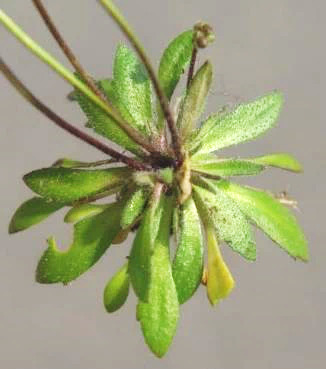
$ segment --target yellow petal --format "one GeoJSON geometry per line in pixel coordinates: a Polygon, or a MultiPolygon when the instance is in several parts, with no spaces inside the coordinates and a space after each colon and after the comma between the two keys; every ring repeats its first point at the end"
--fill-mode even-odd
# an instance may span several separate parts
{"type": "Polygon", "coordinates": [[[208,251],[207,279],[207,295],[209,300],[212,305],[216,305],[219,301],[219,300],[228,296],[234,287],[235,283],[233,277],[224,261],[222,256],[220,250],[216,236],[215,231],[212,227],[208,226],[207,225],[206,232],[208,251]]]}

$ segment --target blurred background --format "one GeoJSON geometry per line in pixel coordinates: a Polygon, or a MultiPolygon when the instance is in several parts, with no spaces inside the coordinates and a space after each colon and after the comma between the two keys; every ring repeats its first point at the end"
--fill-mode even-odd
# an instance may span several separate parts
{"type": "MultiPolygon", "coordinates": [[[[215,27],[217,42],[200,54],[199,63],[209,58],[215,66],[215,78],[208,105],[208,112],[217,111],[221,106],[253,99],[274,89],[281,89],[285,96],[285,104],[278,126],[258,141],[224,151],[226,155],[245,156],[284,151],[292,153],[303,163],[305,170],[303,176],[271,170],[256,178],[242,181],[277,192],[286,190],[300,202],[296,214],[306,233],[311,251],[311,261],[307,264],[295,262],[263,235],[257,231],[258,258],[256,263],[248,263],[225,247],[223,252],[237,283],[233,294],[214,309],[208,304],[204,288],[200,288],[194,298],[183,306],[179,328],[169,353],[161,360],[155,358],[145,346],[135,315],[136,298],[131,295],[126,305],[114,315],[107,315],[102,304],[102,292],[106,282],[121,265],[130,248],[130,238],[121,246],[112,246],[95,267],[69,286],[56,285],[46,286],[34,282],[34,273],[37,262],[46,245],[46,237],[54,235],[60,245],[69,245],[73,228],[62,223],[64,213],[59,212],[37,227],[13,236],[6,234],[9,220],[15,209],[32,194],[21,180],[23,174],[34,169],[48,166],[61,156],[82,160],[101,160],[103,155],[57,128],[25,102],[0,75],[1,148],[0,287],[1,302],[0,367],[8,369],[100,369],[104,368],[131,369],[188,368],[247,369],[321,369],[325,367],[325,289],[326,229],[324,222],[326,166],[325,123],[322,114],[325,95],[325,1],[285,0],[263,1],[193,0],[137,1],[119,0],[119,5],[143,42],[156,65],[164,48],[171,39],[201,19],[215,27]]],[[[97,78],[110,77],[115,45],[125,38],[95,1],[78,0],[43,1],[66,39],[87,69],[97,78]]],[[[2,56],[33,91],[68,120],[82,127],[85,119],[76,105],[67,101],[66,96],[71,88],[25,49],[0,26],[0,48],[2,56]]],[[[0,7],[11,16],[33,37],[68,67],[67,62],[46,29],[30,1],[0,0],[0,7]]]]}

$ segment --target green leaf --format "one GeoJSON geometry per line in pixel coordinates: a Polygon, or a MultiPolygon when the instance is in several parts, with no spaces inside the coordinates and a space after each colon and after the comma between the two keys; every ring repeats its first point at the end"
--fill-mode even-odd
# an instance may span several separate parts
{"type": "Polygon", "coordinates": [[[173,93],[175,88],[179,81],[186,68],[190,62],[193,48],[193,31],[189,30],[181,34],[171,42],[165,50],[161,58],[159,68],[159,78],[162,87],[169,100],[173,93]]]}
{"type": "Polygon", "coordinates": [[[185,138],[190,134],[195,127],[197,121],[201,115],[205,106],[206,100],[212,81],[213,75],[213,71],[211,63],[207,61],[198,71],[194,77],[182,105],[181,110],[179,114],[178,121],[178,126],[181,132],[181,136],[185,138]]]}
{"type": "Polygon", "coordinates": [[[245,186],[241,186],[227,181],[218,181],[215,185],[228,196],[235,201],[243,213],[256,225],[260,228],[273,240],[278,244],[293,257],[306,261],[309,259],[307,244],[305,237],[296,220],[292,213],[277,200],[266,192],[245,186]]]}
{"type": "Polygon", "coordinates": [[[230,293],[234,287],[234,280],[226,264],[223,259],[218,243],[216,236],[215,231],[212,227],[206,225],[207,249],[207,257],[208,261],[207,266],[207,295],[210,302],[213,306],[217,304],[220,300],[227,297],[230,293]]]}
{"type": "Polygon", "coordinates": [[[255,243],[250,225],[247,221],[243,213],[241,212],[236,203],[216,187],[214,193],[211,192],[206,189],[193,185],[193,192],[196,205],[204,221],[213,225],[218,235],[218,239],[226,242],[231,248],[242,256],[251,261],[256,259],[256,250],[255,243]]]}
{"type": "Polygon", "coordinates": [[[135,221],[141,214],[148,198],[148,191],[144,188],[138,188],[137,190],[133,192],[129,199],[128,199],[124,208],[122,212],[121,221],[121,225],[122,229],[125,229],[131,226],[135,221]]]}
{"type": "Polygon", "coordinates": [[[132,117],[134,125],[140,131],[147,134],[151,133],[150,124],[151,126],[153,118],[152,111],[152,97],[151,82],[143,65],[129,48],[123,45],[119,45],[117,49],[113,68],[114,74],[113,87],[119,103],[127,109],[132,117]]]}
{"type": "Polygon", "coordinates": [[[266,166],[270,166],[279,168],[295,172],[302,172],[303,170],[302,166],[301,165],[292,155],[285,153],[274,153],[276,154],[265,155],[267,156],[262,156],[254,158],[246,159],[255,163],[260,164],[266,166]]]}
{"type": "Polygon", "coordinates": [[[131,282],[134,290],[138,298],[146,302],[150,280],[150,261],[153,250],[155,240],[158,230],[162,213],[162,202],[158,199],[153,199],[146,210],[135,238],[133,244],[129,258],[129,273],[131,282]]]}
{"type": "Polygon", "coordinates": [[[78,222],[89,217],[91,217],[101,213],[110,205],[87,204],[82,204],[74,207],[69,210],[65,216],[64,221],[64,222],[69,223],[73,223],[78,222]]]}
{"type": "Polygon", "coordinates": [[[182,304],[188,300],[195,292],[200,284],[203,272],[203,240],[200,219],[194,202],[192,198],[189,198],[182,206],[180,212],[179,230],[177,237],[177,249],[173,263],[173,275],[178,295],[179,303],[182,304]]]}
{"type": "Polygon", "coordinates": [[[117,93],[116,92],[116,87],[114,81],[111,79],[104,79],[99,81],[98,80],[98,84],[108,99],[112,104],[121,114],[124,119],[129,122],[135,125],[133,119],[133,118],[130,113],[127,106],[124,105],[124,101],[120,99],[117,93]]]}
{"type": "Polygon", "coordinates": [[[161,357],[166,353],[170,345],[175,334],[179,317],[179,305],[177,293],[172,274],[169,251],[169,241],[172,212],[172,208],[174,204],[173,198],[165,198],[164,215],[161,219],[160,228],[154,247],[150,263],[151,273],[151,281],[149,287],[147,302],[139,302],[137,310],[137,316],[140,321],[145,340],[151,350],[156,356],[161,357]]]}
{"type": "Polygon", "coordinates": [[[211,116],[191,138],[187,144],[192,153],[207,153],[250,140],[254,139],[263,134],[275,124],[279,115],[283,101],[282,95],[278,92],[274,92],[250,103],[239,105],[232,113],[221,113],[211,116]]]}
{"type": "Polygon", "coordinates": [[[197,156],[191,157],[191,169],[195,171],[215,176],[226,177],[242,175],[253,175],[258,174],[264,170],[264,165],[249,160],[233,159],[220,159],[210,154],[204,154],[202,155],[198,155],[198,161],[196,160],[197,156]]]}
{"type": "Polygon", "coordinates": [[[36,193],[48,199],[64,203],[69,203],[109,190],[118,186],[128,179],[131,171],[125,167],[113,168],[102,170],[86,170],[62,168],[47,168],[33,171],[25,175],[23,178],[27,186],[36,193]]]}
{"type": "Polygon", "coordinates": [[[107,249],[120,230],[121,203],[113,203],[106,210],[99,214],[81,221],[74,226],[74,236],[72,245],[66,250],[63,251],[58,248],[55,241],[52,237],[48,240],[49,247],[44,253],[39,261],[36,273],[36,280],[40,283],[57,283],[61,282],[65,284],[75,279],[92,267],[100,258],[107,249]]]}
{"type": "Polygon", "coordinates": [[[85,114],[88,120],[86,127],[93,129],[97,133],[102,136],[116,143],[127,150],[135,154],[141,155],[142,151],[141,147],[134,142],[116,123],[113,119],[112,119],[100,108],[91,101],[87,96],[77,90],[75,93],[75,97],[80,107],[85,114]]]}
{"type": "Polygon", "coordinates": [[[15,212],[10,222],[9,227],[9,232],[10,234],[25,230],[26,229],[41,222],[47,218],[52,214],[62,208],[64,204],[47,200],[39,197],[33,197],[22,204],[15,212]]]}
{"type": "Polygon", "coordinates": [[[103,300],[106,311],[110,313],[117,311],[126,301],[129,293],[129,284],[130,286],[128,271],[128,263],[126,263],[112,278],[107,284],[104,290],[103,300]]]}

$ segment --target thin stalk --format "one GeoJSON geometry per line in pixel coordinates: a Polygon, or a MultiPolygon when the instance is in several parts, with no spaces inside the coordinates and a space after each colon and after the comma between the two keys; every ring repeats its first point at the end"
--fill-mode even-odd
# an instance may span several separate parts
{"type": "Polygon", "coordinates": [[[38,110],[50,119],[55,124],[71,134],[108,155],[136,170],[149,170],[148,166],[134,159],[128,157],[114,150],[70,124],[54,112],[37,98],[31,92],[15,75],[0,56],[0,70],[6,78],[19,93],[38,110]]]}
{"type": "Polygon", "coordinates": [[[80,63],[75,55],[55,25],[49,14],[47,10],[44,6],[41,0],[32,0],[35,6],[43,20],[45,24],[60,47],[72,65],[91,90],[100,98],[104,101],[106,101],[106,97],[94,82],[94,81],[90,75],[83,67],[80,63]]]}
{"type": "Polygon", "coordinates": [[[198,49],[194,43],[193,47],[191,60],[188,72],[187,85],[187,90],[189,90],[190,86],[191,83],[193,78],[196,61],[197,56],[198,52],[198,49]]]}
{"type": "Polygon", "coordinates": [[[0,9],[0,22],[24,45],[33,53],[50,67],[60,76],[88,97],[93,102],[105,112],[107,113],[109,117],[113,119],[120,128],[124,130],[131,139],[151,153],[157,153],[156,148],[141,134],[121,118],[122,117],[104,102],[72,73],[61,64],[51,55],[47,52],[39,45],[27,34],[9,17],[0,9]]]}
{"type": "Polygon", "coordinates": [[[161,87],[158,79],[144,48],[141,43],[135,35],[133,31],[126,20],[117,7],[113,4],[111,0],[99,0],[101,4],[104,8],[115,21],[134,47],[147,70],[152,82],[157,96],[166,120],[171,134],[172,142],[173,147],[180,165],[183,160],[183,156],[180,138],[178,134],[175,121],[172,113],[170,109],[168,100],[164,92],[161,87]]]}

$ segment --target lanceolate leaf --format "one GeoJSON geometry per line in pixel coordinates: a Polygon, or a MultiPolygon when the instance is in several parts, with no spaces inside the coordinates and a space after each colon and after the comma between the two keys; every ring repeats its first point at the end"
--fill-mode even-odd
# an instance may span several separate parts
{"type": "Polygon", "coordinates": [[[182,104],[181,111],[179,114],[178,123],[179,129],[183,138],[185,138],[191,133],[194,128],[197,121],[202,113],[205,106],[206,100],[212,82],[213,72],[211,63],[207,61],[198,71],[194,77],[184,100],[182,104]]]}
{"type": "Polygon", "coordinates": [[[52,214],[62,208],[64,204],[52,201],[47,200],[39,197],[33,197],[25,202],[17,209],[12,218],[10,222],[9,229],[10,234],[25,230],[26,229],[41,222],[47,218],[52,214]]]}
{"type": "Polygon", "coordinates": [[[302,172],[303,169],[301,165],[292,155],[285,153],[275,153],[277,154],[272,154],[264,156],[248,159],[249,160],[254,163],[260,164],[266,166],[270,166],[279,168],[295,172],[302,172]]]}
{"type": "Polygon", "coordinates": [[[242,186],[226,181],[215,182],[217,187],[235,201],[243,213],[250,219],[260,228],[273,240],[277,243],[294,258],[298,258],[306,262],[309,259],[307,245],[304,235],[295,218],[288,209],[283,206],[280,202],[267,193],[263,191],[251,188],[246,186],[242,186]]]}
{"type": "Polygon", "coordinates": [[[203,161],[197,161],[193,160],[195,157],[191,159],[191,169],[197,172],[203,173],[215,176],[226,177],[244,175],[254,175],[259,173],[263,171],[265,166],[254,162],[238,159],[219,159],[203,161]]]}
{"type": "Polygon", "coordinates": [[[129,288],[130,282],[129,284],[128,267],[128,263],[126,263],[112,278],[107,284],[104,291],[103,300],[106,311],[110,313],[117,311],[126,301],[129,293],[129,288]]]}
{"type": "Polygon", "coordinates": [[[34,171],[25,175],[23,178],[27,186],[36,193],[47,199],[64,203],[70,203],[86,197],[89,197],[98,193],[107,191],[120,185],[127,179],[130,174],[130,169],[123,167],[119,168],[113,168],[102,170],[86,170],[62,168],[47,168],[34,171]]]}
{"type": "Polygon", "coordinates": [[[189,30],[181,34],[170,43],[167,48],[164,52],[161,59],[159,69],[159,79],[166,96],[170,99],[178,82],[179,82],[181,76],[190,62],[193,48],[193,31],[189,30]]]}
{"type": "Polygon", "coordinates": [[[177,237],[177,249],[173,264],[173,275],[178,295],[179,303],[181,304],[185,302],[194,294],[200,283],[203,272],[203,240],[200,219],[194,202],[192,198],[190,198],[181,206],[180,215],[179,229],[177,237]]]}
{"type": "Polygon", "coordinates": [[[127,201],[125,206],[122,212],[121,221],[121,226],[124,230],[125,229],[132,225],[135,221],[141,214],[144,207],[148,198],[149,194],[146,188],[138,188],[130,197],[127,201]]]}
{"type": "Polygon", "coordinates": [[[129,273],[132,285],[136,294],[142,301],[146,301],[148,296],[148,291],[150,280],[150,261],[152,253],[162,214],[162,202],[158,199],[153,199],[146,210],[134,240],[129,259],[129,273]]]}
{"type": "Polygon", "coordinates": [[[256,256],[256,250],[255,243],[250,225],[243,214],[238,207],[235,201],[233,201],[221,191],[217,191],[213,193],[205,189],[198,186],[193,186],[194,190],[194,199],[199,210],[206,222],[213,225],[218,235],[219,239],[224,241],[235,251],[249,260],[255,260],[256,256]]]}
{"type": "Polygon", "coordinates": [[[89,217],[91,217],[103,212],[109,205],[89,204],[82,204],[74,207],[69,210],[65,216],[64,221],[67,223],[75,223],[80,221],[89,217]]]}
{"type": "Polygon", "coordinates": [[[123,45],[118,45],[114,63],[114,74],[113,85],[115,93],[119,101],[129,112],[133,119],[133,123],[141,132],[150,134],[150,125],[152,122],[152,97],[151,84],[146,71],[143,65],[134,54],[133,52],[123,45]]]}
{"type": "Polygon", "coordinates": [[[191,139],[188,144],[192,152],[205,153],[214,151],[243,142],[254,139],[261,135],[269,129],[275,124],[280,112],[283,100],[282,95],[278,92],[273,93],[262,97],[255,101],[248,104],[240,104],[233,112],[226,114],[219,114],[211,116],[191,139]]]}
{"type": "Polygon", "coordinates": [[[207,256],[208,261],[207,270],[207,295],[209,300],[212,305],[216,305],[220,299],[226,298],[230,293],[234,287],[234,281],[232,275],[229,270],[222,257],[214,229],[208,225],[206,225],[207,249],[208,247],[207,256]]]}
{"type": "Polygon", "coordinates": [[[88,118],[87,127],[93,129],[97,133],[102,136],[116,143],[127,150],[136,154],[142,154],[142,149],[131,139],[129,137],[103,110],[93,103],[90,99],[80,92],[76,90],[75,96],[81,108],[87,117],[88,118]]]}
{"type": "Polygon", "coordinates": [[[74,226],[74,237],[72,245],[66,250],[62,251],[57,246],[53,237],[48,240],[49,247],[44,253],[39,262],[36,274],[36,280],[40,283],[56,283],[61,282],[65,284],[75,279],[85,272],[97,262],[110,245],[112,241],[118,233],[120,228],[121,203],[115,203],[110,206],[103,212],[95,216],[82,220],[74,226]]]}
{"type": "Polygon", "coordinates": [[[175,333],[179,317],[179,306],[178,297],[172,274],[169,252],[169,242],[172,212],[172,206],[174,206],[173,199],[165,199],[164,215],[161,219],[160,229],[155,243],[150,263],[151,271],[151,281],[149,287],[147,303],[140,300],[137,311],[137,316],[140,321],[145,340],[152,351],[156,356],[161,357],[166,353],[171,343],[175,333]]]}

